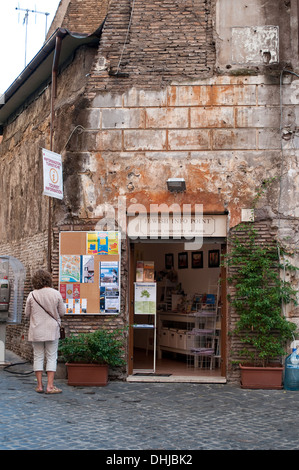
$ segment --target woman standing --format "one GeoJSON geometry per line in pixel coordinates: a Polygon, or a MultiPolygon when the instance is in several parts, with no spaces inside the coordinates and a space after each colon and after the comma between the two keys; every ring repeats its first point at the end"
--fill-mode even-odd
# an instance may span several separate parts
{"type": "Polygon", "coordinates": [[[46,271],[40,269],[32,276],[32,286],[34,290],[29,294],[26,303],[25,312],[25,316],[29,318],[30,322],[28,336],[28,341],[32,342],[33,347],[34,361],[33,367],[37,380],[36,392],[41,393],[44,391],[42,381],[42,377],[44,366],[44,361],[46,358],[47,385],[46,393],[61,393],[61,390],[54,386],[54,377],[57,366],[57,359],[58,343],[60,335],[60,328],[61,318],[65,313],[65,308],[61,294],[56,290],[52,288],[52,279],[50,274],[46,271]]]}

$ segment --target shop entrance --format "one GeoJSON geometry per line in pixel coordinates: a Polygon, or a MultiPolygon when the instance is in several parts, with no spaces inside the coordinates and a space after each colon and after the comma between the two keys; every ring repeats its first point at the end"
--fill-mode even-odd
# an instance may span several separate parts
{"type": "Polygon", "coordinates": [[[186,250],[184,240],[140,240],[130,244],[130,295],[131,299],[130,326],[130,351],[129,380],[147,380],[176,381],[225,382],[225,347],[226,333],[225,329],[226,295],[225,269],[221,265],[221,257],[226,251],[225,239],[213,239],[205,238],[201,249],[195,251],[186,250]]]}

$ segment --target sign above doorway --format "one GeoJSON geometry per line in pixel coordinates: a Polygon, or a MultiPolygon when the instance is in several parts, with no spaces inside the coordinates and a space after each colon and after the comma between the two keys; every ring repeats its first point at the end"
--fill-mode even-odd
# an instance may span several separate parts
{"type": "Polygon", "coordinates": [[[127,232],[130,239],[142,238],[143,239],[150,238],[154,239],[161,238],[167,239],[168,238],[191,238],[199,236],[208,237],[226,237],[227,233],[227,215],[205,215],[201,216],[187,215],[153,214],[140,214],[136,216],[128,216],[127,232]]]}

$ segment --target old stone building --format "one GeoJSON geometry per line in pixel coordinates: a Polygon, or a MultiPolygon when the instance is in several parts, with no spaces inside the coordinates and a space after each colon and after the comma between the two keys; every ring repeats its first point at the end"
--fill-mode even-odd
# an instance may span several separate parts
{"type": "MultiPolygon", "coordinates": [[[[297,122],[299,97],[298,74],[298,2],[294,0],[276,2],[233,0],[94,0],[88,1],[62,0],[43,47],[5,94],[5,103],[0,106],[0,124],[3,137],[0,145],[1,185],[0,228],[0,255],[15,255],[27,268],[25,295],[30,290],[30,275],[40,266],[51,269],[57,289],[61,283],[61,255],[87,255],[75,244],[81,235],[107,230],[122,232],[118,263],[120,280],[116,311],[89,311],[79,314],[69,313],[64,321],[70,331],[85,331],[105,327],[130,326],[128,336],[128,377],[136,370],[151,369],[151,365],[139,365],[138,353],[154,354],[155,372],[195,380],[225,381],[238,379],[238,370],[231,366],[234,339],[229,334],[235,321],[234,313],[226,300],[229,289],[225,281],[227,272],[212,258],[226,251],[228,236],[244,221],[251,220],[251,211],[258,192],[270,181],[255,210],[254,221],[261,237],[272,240],[278,236],[295,254],[294,263],[298,265],[299,202],[298,193],[298,141],[297,122]],[[170,290],[172,303],[183,291],[189,301],[210,294],[219,302],[221,314],[214,329],[217,352],[211,368],[196,366],[186,346],[190,319],[178,320],[176,315],[165,317],[167,288],[172,267],[175,271],[170,290]],[[202,205],[203,245],[197,250],[185,246],[184,236],[165,239],[150,229],[143,237],[136,233],[139,212],[158,215],[163,204],[170,219],[188,209],[193,216],[198,205],[202,205]],[[154,261],[157,290],[156,336],[131,327],[138,319],[134,318],[134,288],[137,261],[154,261]],[[43,195],[43,171],[42,148],[62,155],[63,173],[63,200],[43,195]],[[185,191],[168,190],[167,179],[184,179],[185,191]],[[169,342],[175,330],[177,344],[169,342]],[[167,344],[163,342],[163,334],[168,335],[167,344]],[[184,334],[184,347],[178,344],[184,334]]],[[[7,347],[26,357],[30,357],[31,349],[27,342],[28,325],[25,321],[7,327],[7,347]]],[[[299,311],[293,307],[286,313],[292,321],[298,322],[299,311]]],[[[89,298],[81,284],[81,294],[89,298]]],[[[298,277],[291,280],[298,287],[298,277]]]]}

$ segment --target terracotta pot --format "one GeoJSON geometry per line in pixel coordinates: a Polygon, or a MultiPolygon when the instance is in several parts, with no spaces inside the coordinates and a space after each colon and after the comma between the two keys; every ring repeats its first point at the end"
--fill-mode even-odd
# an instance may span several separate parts
{"type": "Polygon", "coordinates": [[[283,366],[279,365],[276,365],[264,367],[259,367],[248,365],[244,365],[240,364],[241,374],[241,388],[260,389],[283,389],[283,366]]]}
{"type": "Polygon", "coordinates": [[[108,365],[91,364],[71,363],[67,363],[68,379],[68,385],[77,386],[106,386],[108,382],[108,365]]]}

